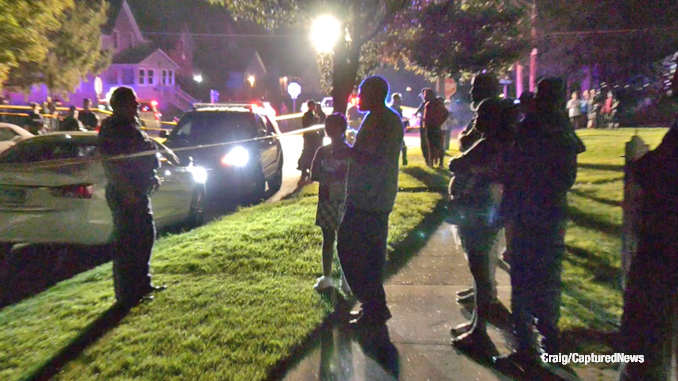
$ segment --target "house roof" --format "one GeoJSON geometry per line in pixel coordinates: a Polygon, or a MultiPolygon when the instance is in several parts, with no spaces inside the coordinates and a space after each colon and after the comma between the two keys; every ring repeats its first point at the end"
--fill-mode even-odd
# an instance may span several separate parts
{"type": "Polygon", "coordinates": [[[112,64],[137,64],[144,60],[157,50],[160,50],[156,45],[151,43],[146,44],[137,46],[133,48],[125,50],[116,55],[112,59],[112,64]]]}
{"type": "Polygon", "coordinates": [[[102,32],[107,35],[111,34],[121,14],[121,12],[127,15],[131,24],[133,31],[141,40],[145,40],[142,35],[139,27],[137,21],[137,19],[127,1],[128,0],[123,0],[119,7],[112,4],[109,6],[108,17],[106,25],[102,28],[102,32]]]}

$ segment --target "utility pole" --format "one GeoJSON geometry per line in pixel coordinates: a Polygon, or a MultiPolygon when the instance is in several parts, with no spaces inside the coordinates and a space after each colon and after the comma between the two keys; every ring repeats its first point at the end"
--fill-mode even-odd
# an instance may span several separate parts
{"type": "MultiPolygon", "coordinates": [[[[537,47],[537,29],[536,25],[537,19],[537,0],[532,0],[532,2],[525,0],[512,0],[512,4],[517,7],[524,8],[531,8],[531,29],[532,49],[530,54],[529,69],[529,92],[535,92],[536,88],[537,64],[538,64],[537,59],[538,52],[537,47]]],[[[520,62],[516,62],[515,66],[516,80],[516,98],[519,98],[523,91],[523,67],[520,62]]]]}
{"type": "Polygon", "coordinates": [[[536,26],[537,18],[537,0],[533,0],[532,9],[532,15],[531,22],[532,28],[531,35],[533,43],[533,48],[531,52],[530,59],[530,63],[529,84],[530,92],[535,92],[536,88],[537,59],[538,52],[537,45],[537,30],[536,26]]]}

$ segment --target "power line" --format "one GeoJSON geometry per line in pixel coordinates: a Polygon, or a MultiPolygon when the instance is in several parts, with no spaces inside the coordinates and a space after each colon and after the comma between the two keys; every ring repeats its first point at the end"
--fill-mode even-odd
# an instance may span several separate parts
{"type": "Polygon", "coordinates": [[[285,34],[277,34],[273,35],[269,34],[244,34],[222,33],[192,33],[170,32],[156,32],[142,31],[142,34],[147,35],[177,36],[187,34],[193,37],[216,38],[303,38],[303,35],[285,34]]]}
{"type": "Polygon", "coordinates": [[[625,29],[602,30],[582,31],[574,31],[552,32],[546,33],[542,36],[567,36],[574,35],[579,36],[594,35],[623,34],[644,33],[661,32],[674,31],[678,30],[678,27],[664,27],[660,28],[647,28],[625,29]]]}

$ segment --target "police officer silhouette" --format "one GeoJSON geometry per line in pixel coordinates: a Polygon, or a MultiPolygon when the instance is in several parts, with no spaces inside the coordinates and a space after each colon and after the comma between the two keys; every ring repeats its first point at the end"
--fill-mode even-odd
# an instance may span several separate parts
{"type": "Polygon", "coordinates": [[[104,169],[108,182],[106,193],[107,202],[112,212],[114,225],[114,249],[113,267],[115,292],[118,302],[126,306],[134,305],[143,300],[153,299],[150,293],[166,288],[153,286],[149,272],[149,264],[156,233],[149,194],[161,185],[155,171],[159,168],[159,162],[154,152],[156,147],[144,132],[140,130],[137,115],[139,105],[135,92],[129,87],[119,87],[111,96],[110,103],[114,114],[103,122],[98,138],[100,150],[104,161],[104,169]],[[128,157],[123,156],[136,154],[146,151],[150,154],[128,157]]]}

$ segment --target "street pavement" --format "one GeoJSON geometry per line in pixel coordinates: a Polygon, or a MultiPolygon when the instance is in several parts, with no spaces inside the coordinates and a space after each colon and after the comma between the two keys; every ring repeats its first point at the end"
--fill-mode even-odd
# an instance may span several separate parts
{"type": "MultiPolygon", "coordinates": [[[[388,322],[389,337],[396,350],[397,361],[380,359],[361,343],[361,338],[342,324],[322,332],[299,362],[293,365],[281,379],[288,381],[335,380],[360,380],[379,381],[402,380],[508,380],[512,378],[501,374],[486,363],[482,364],[455,349],[451,344],[450,328],[470,319],[470,311],[455,302],[455,293],[470,286],[472,281],[466,260],[457,238],[455,227],[444,222],[430,238],[425,247],[399,272],[385,282],[386,295],[393,317],[388,322]],[[392,363],[399,364],[395,370],[392,363]]],[[[506,316],[495,321],[488,328],[488,333],[500,353],[509,353],[507,327],[508,313],[506,309],[506,316]]],[[[506,268],[499,268],[496,274],[498,297],[504,306],[510,309],[510,278],[506,268]]],[[[615,372],[587,369],[577,369],[578,377],[561,373],[564,380],[615,380],[615,372]]],[[[314,279],[309,279],[308,287],[312,287],[314,279]]]]}

